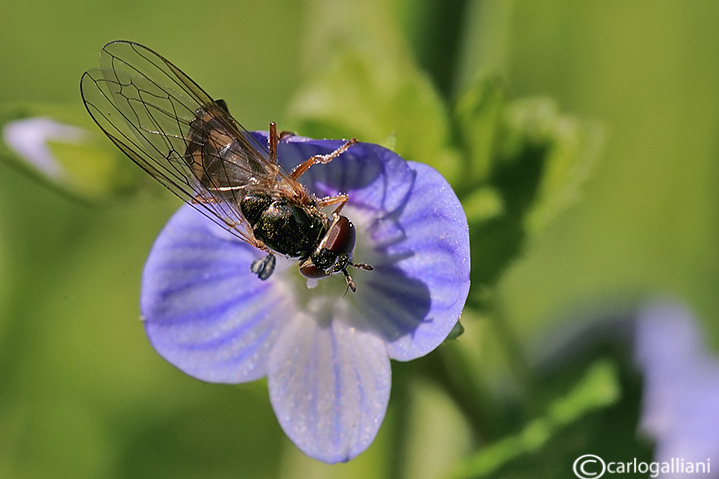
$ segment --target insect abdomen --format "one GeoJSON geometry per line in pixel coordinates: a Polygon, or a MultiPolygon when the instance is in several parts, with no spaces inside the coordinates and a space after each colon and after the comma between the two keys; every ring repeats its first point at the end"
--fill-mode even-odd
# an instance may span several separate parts
{"type": "Polygon", "coordinates": [[[188,143],[184,156],[194,175],[204,187],[211,191],[216,191],[222,196],[234,198],[235,192],[231,189],[251,182],[257,177],[261,177],[267,172],[262,159],[249,154],[243,146],[211,112],[200,108],[196,113],[196,117],[190,124],[188,143]],[[229,190],[229,195],[221,193],[229,190]]]}

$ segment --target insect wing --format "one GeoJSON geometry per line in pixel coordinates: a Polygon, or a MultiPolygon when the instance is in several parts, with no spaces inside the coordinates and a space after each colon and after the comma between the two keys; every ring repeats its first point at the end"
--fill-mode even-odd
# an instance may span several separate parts
{"type": "Polygon", "coordinates": [[[130,42],[112,42],[104,46],[101,55],[102,68],[86,72],[81,79],[81,92],[87,110],[101,129],[133,161],[184,201],[240,238],[262,249],[262,244],[255,239],[239,209],[238,199],[249,180],[274,182],[278,167],[269,161],[266,149],[235,121],[220,104],[216,103],[202,89],[170,62],[146,47],[130,42]]]}

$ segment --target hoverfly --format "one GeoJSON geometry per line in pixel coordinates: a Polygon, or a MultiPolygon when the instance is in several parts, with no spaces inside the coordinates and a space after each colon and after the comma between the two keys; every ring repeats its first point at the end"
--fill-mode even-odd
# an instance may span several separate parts
{"type": "Polygon", "coordinates": [[[278,143],[291,133],[278,133],[275,123],[270,124],[268,146],[263,145],[233,118],[224,100],[214,100],[198,85],[164,57],[144,46],[133,42],[115,41],[105,45],[101,52],[101,68],[87,71],[81,78],[81,93],[86,109],[100,128],[130,159],[181,199],[237,237],[268,254],[250,264],[250,269],[262,280],[268,279],[274,270],[277,255],[297,260],[301,274],[308,278],[321,278],[342,272],[349,289],[357,290],[347,268],[352,267],[371,271],[371,265],[352,262],[356,235],[352,221],[339,214],[348,199],[347,193],[318,199],[297,181],[314,164],[327,164],[348,150],[356,141],[353,137],[329,154],[312,156],[288,172],[278,163],[278,143]],[[334,210],[329,216],[321,209],[334,205],[334,210]]]}

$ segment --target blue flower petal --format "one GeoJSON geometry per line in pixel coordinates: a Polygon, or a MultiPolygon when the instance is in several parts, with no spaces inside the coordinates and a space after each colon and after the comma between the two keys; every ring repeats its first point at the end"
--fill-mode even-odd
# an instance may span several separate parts
{"type": "MultiPolygon", "coordinates": [[[[343,154],[328,164],[312,168],[299,179],[311,191],[320,196],[327,196],[343,193],[349,193],[348,204],[363,209],[386,214],[400,208],[406,200],[412,186],[414,174],[408,167],[408,163],[392,151],[377,145],[365,143],[356,143],[343,154]]],[[[283,165],[292,166],[301,159],[320,154],[326,154],[341,146],[344,142],[340,140],[310,140],[294,137],[289,142],[281,145],[280,152],[283,165]]]]}
{"type": "MultiPolygon", "coordinates": [[[[178,211],[159,236],[147,262],[143,279],[142,310],[151,342],[163,357],[190,375],[212,382],[237,382],[253,380],[267,374],[271,400],[281,426],[296,445],[309,456],[331,463],[349,460],[369,447],[385,415],[390,389],[390,358],[408,360],[427,354],[444,340],[461,314],[469,289],[469,242],[467,222],[460,203],[443,177],[429,166],[407,162],[389,150],[376,145],[360,143],[329,164],[312,167],[300,180],[317,196],[350,194],[344,213],[354,222],[358,235],[354,261],[372,263],[374,271],[352,271],[358,291],[342,296],[344,285],[340,275],[320,281],[319,287],[307,290],[296,268],[284,271],[279,267],[268,281],[261,282],[248,267],[262,253],[237,240],[187,206],[178,211]]],[[[279,146],[280,161],[288,171],[313,155],[327,154],[342,145],[343,141],[319,141],[293,137],[279,146]]],[[[264,142],[267,135],[256,134],[264,142]]]]}
{"type": "MultiPolygon", "coordinates": [[[[373,211],[391,212],[401,206],[406,199],[412,184],[414,174],[408,167],[408,163],[394,152],[378,145],[360,142],[352,146],[344,153],[327,164],[314,166],[298,179],[299,181],[318,197],[335,195],[339,193],[349,193],[348,204],[373,211]]],[[[344,140],[315,140],[297,136],[293,136],[280,143],[278,151],[279,162],[288,171],[314,155],[327,155],[344,144],[344,140]]],[[[252,133],[262,145],[267,143],[267,134],[262,131],[252,133]]]]}
{"type": "Polygon", "coordinates": [[[282,319],[292,304],[292,296],[280,283],[260,281],[250,270],[250,263],[262,254],[251,246],[235,239],[186,204],[171,219],[156,240],[145,266],[141,299],[141,309],[147,334],[152,344],[161,356],[186,373],[205,381],[231,383],[250,381],[266,376],[267,358],[282,325],[282,319]]]}
{"type": "Polygon", "coordinates": [[[461,314],[469,291],[470,256],[467,220],[461,205],[444,178],[431,167],[416,163],[409,163],[409,167],[416,175],[405,205],[394,214],[379,219],[369,228],[375,245],[380,245],[382,262],[375,264],[375,270],[361,293],[367,297],[367,318],[378,328],[383,330],[389,342],[388,349],[391,358],[406,361],[422,356],[436,348],[447,336],[461,314]],[[387,222],[396,224],[393,228],[383,224],[387,222]]]}
{"type": "Polygon", "coordinates": [[[344,462],[364,451],[372,442],[383,420],[390,394],[390,363],[381,338],[371,332],[357,327],[339,317],[332,301],[326,300],[326,306],[313,308],[313,314],[300,313],[288,322],[271,354],[268,381],[271,402],[282,428],[295,445],[307,455],[328,463],[344,462]]]}
{"type": "MultiPolygon", "coordinates": [[[[392,359],[407,361],[425,355],[437,347],[447,336],[461,314],[469,291],[470,258],[468,225],[463,208],[450,186],[438,172],[427,165],[406,161],[390,150],[377,145],[358,143],[327,165],[314,166],[301,179],[308,189],[319,195],[332,195],[342,192],[349,194],[348,211],[356,211],[360,216],[348,214],[358,227],[368,229],[365,240],[372,244],[363,245],[358,238],[358,250],[373,248],[372,258],[355,254],[356,261],[372,263],[374,272],[357,274],[358,291],[355,298],[357,306],[388,342],[388,351],[392,359]],[[369,219],[367,223],[362,223],[362,217],[369,219]]],[[[280,160],[289,170],[310,156],[330,153],[344,143],[340,140],[312,140],[300,137],[293,137],[280,145],[280,160]]]]}
{"type": "Polygon", "coordinates": [[[707,349],[696,319],[683,304],[668,300],[656,300],[643,307],[639,314],[636,339],[636,359],[645,376],[644,392],[640,430],[655,440],[655,462],[669,462],[674,458],[680,458],[687,463],[697,463],[719,459],[719,409],[719,358],[707,349]]]}

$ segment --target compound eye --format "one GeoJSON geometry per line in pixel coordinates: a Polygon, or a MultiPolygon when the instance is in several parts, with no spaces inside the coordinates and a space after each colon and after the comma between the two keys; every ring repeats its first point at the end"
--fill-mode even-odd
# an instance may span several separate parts
{"type": "Polygon", "coordinates": [[[308,260],[299,266],[300,273],[307,278],[322,278],[328,276],[326,272],[322,269],[317,267],[311,260],[308,260]]]}
{"type": "Polygon", "coordinates": [[[344,216],[339,216],[338,220],[333,224],[330,230],[327,234],[327,239],[325,243],[324,248],[338,255],[349,254],[354,248],[356,240],[356,235],[354,226],[348,218],[344,216]]]}

